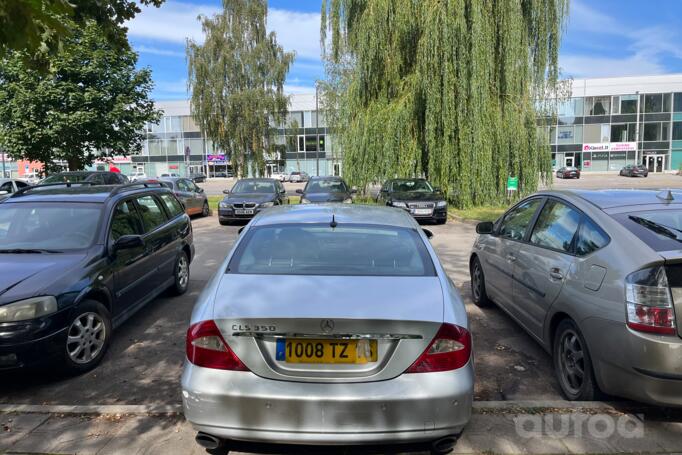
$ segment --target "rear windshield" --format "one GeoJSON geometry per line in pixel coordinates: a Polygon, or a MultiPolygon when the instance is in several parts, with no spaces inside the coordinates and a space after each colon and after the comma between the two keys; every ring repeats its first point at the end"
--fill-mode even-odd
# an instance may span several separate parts
{"type": "Polygon", "coordinates": [[[307,225],[279,225],[256,227],[249,230],[230,263],[227,273],[277,275],[398,276],[435,276],[435,270],[427,250],[420,236],[413,229],[371,225],[349,225],[332,228],[327,224],[311,224],[307,225]]]}
{"type": "Polygon", "coordinates": [[[649,246],[656,251],[663,251],[678,250],[682,249],[682,209],[670,209],[666,210],[655,210],[625,213],[614,215],[615,219],[632,232],[649,246]]]}

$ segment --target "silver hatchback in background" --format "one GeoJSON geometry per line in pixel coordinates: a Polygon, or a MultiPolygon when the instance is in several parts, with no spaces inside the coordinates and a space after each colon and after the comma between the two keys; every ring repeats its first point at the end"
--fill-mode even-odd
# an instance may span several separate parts
{"type": "Polygon", "coordinates": [[[495,223],[479,223],[470,262],[474,303],[482,307],[493,301],[513,318],[553,356],[556,375],[564,395],[570,400],[592,400],[601,392],[659,405],[682,406],[682,192],[639,190],[576,191],[542,192],[525,199],[512,208],[495,223]]]}
{"type": "Polygon", "coordinates": [[[448,453],[471,416],[474,377],[467,317],[461,298],[441,266],[425,234],[411,216],[398,208],[336,205],[299,205],[276,207],[260,214],[246,227],[219,270],[201,294],[193,312],[187,336],[187,359],[182,379],[184,414],[198,432],[197,441],[206,448],[229,447],[229,440],[291,444],[336,445],[427,442],[433,453],[448,453]]]}

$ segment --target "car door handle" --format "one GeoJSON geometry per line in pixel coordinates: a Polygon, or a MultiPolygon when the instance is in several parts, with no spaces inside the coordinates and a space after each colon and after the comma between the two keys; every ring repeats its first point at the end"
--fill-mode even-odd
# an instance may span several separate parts
{"type": "Polygon", "coordinates": [[[511,262],[517,261],[516,260],[517,258],[515,256],[511,254],[507,254],[507,260],[511,262]]]}
{"type": "Polygon", "coordinates": [[[558,268],[551,268],[549,273],[550,277],[556,280],[563,280],[564,277],[560,269],[558,268]]]}

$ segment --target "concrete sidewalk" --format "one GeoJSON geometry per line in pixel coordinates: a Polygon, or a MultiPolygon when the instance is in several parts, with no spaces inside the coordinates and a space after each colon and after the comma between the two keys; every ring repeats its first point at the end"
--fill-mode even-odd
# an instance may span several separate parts
{"type": "MultiPolygon", "coordinates": [[[[531,402],[477,402],[471,420],[453,453],[498,453],[503,454],[538,453],[682,453],[682,414],[677,411],[625,409],[621,406],[600,403],[531,402]]],[[[0,453],[47,454],[203,454],[207,453],[194,442],[195,433],[182,417],[179,407],[171,406],[156,408],[140,406],[64,406],[60,407],[24,406],[2,406],[0,410],[0,453]]],[[[311,450],[291,448],[286,453],[310,453],[311,450]]],[[[409,453],[394,448],[373,453],[409,453]]],[[[356,448],[346,448],[343,453],[351,454],[361,452],[356,448]]],[[[324,447],[316,453],[337,453],[324,447]]]]}

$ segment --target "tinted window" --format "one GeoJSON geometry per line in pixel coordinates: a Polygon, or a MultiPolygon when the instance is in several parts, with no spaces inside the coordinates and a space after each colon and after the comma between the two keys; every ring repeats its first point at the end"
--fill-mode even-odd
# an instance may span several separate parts
{"type": "Polygon", "coordinates": [[[266,181],[247,181],[241,180],[235,184],[232,190],[233,193],[274,193],[275,189],[274,182],[266,181]]]}
{"type": "Polygon", "coordinates": [[[156,199],[152,196],[144,196],[137,199],[139,206],[145,232],[150,232],[162,224],[166,221],[165,215],[156,199]]]}
{"type": "Polygon", "coordinates": [[[305,192],[317,193],[336,192],[346,192],[347,188],[344,182],[340,180],[310,180],[306,186],[305,192]]]}
{"type": "Polygon", "coordinates": [[[579,224],[581,214],[566,205],[554,200],[548,200],[539,216],[530,239],[530,242],[539,246],[567,252],[571,251],[571,245],[579,224]]]}
{"type": "Polygon", "coordinates": [[[140,235],[139,217],[132,199],[118,204],[114,212],[111,225],[111,237],[114,241],[124,235],[140,235]]]}
{"type": "Polygon", "coordinates": [[[181,205],[173,195],[165,193],[160,196],[162,200],[168,211],[171,215],[172,218],[183,213],[184,211],[181,205]]]}
{"type": "Polygon", "coordinates": [[[498,232],[500,236],[516,240],[522,240],[529,225],[541,201],[540,199],[533,199],[523,203],[511,210],[506,214],[501,222],[498,232]]]}
{"type": "Polygon", "coordinates": [[[39,183],[44,184],[60,183],[67,182],[81,182],[86,180],[90,175],[85,173],[75,174],[66,174],[58,173],[45,178],[39,183]]]}
{"type": "Polygon", "coordinates": [[[609,241],[608,235],[598,226],[594,222],[588,218],[584,218],[578,236],[576,243],[576,254],[579,256],[587,255],[607,245],[609,241]]]}
{"type": "Polygon", "coordinates": [[[678,250],[682,248],[682,209],[672,209],[670,210],[654,210],[638,212],[633,212],[614,215],[613,217],[649,246],[656,251],[663,251],[678,250]]]}
{"type": "Polygon", "coordinates": [[[14,193],[13,192],[13,188],[11,180],[1,185],[0,186],[0,192],[14,193]]]}
{"type": "Polygon", "coordinates": [[[101,204],[67,203],[24,203],[14,204],[2,203],[0,207],[0,249],[47,249],[60,251],[65,250],[86,248],[92,244],[96,234],[101,212],[101,204]]]}
{"type": "Polygon", "coordinates": [[[180,191],[187,192],[191,192],[192,190],[188,184],[189,183],[185,180],[178,180],[176,183],[180,191]]]}
{"type": "Polygon", "coordinates": [[[340,276],[355,275],[384,276],[435,276],[434,268],[423,241],[415,231],[411,229],[383,226],[339,226],[332,228],[327,224],[305,225],[265,226],[251,229],[237,251],[229,266],[229,273],[301,275],[336,275],[340,276]]]}
{"type": "Polygon", "coordinates": [[[14,181],[18,189],[30,186],[29,184],[19,181],[14,181]]]}
{"type": "Polygon", "coordinates": [[[421,192],[428,193],[433,191],[433,189],[427,181],[423,180],[395,180],[392,185],[392,192],[421,192]]]}

